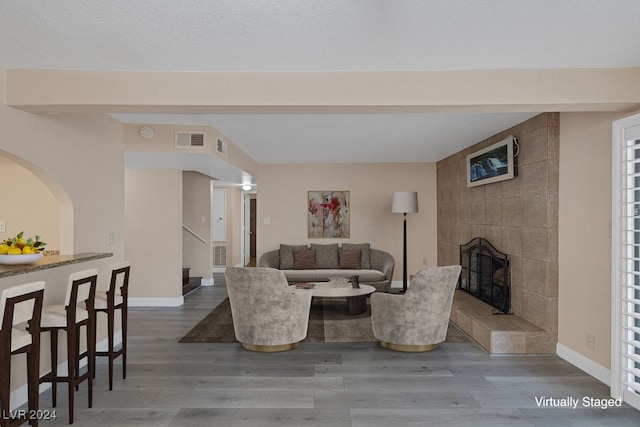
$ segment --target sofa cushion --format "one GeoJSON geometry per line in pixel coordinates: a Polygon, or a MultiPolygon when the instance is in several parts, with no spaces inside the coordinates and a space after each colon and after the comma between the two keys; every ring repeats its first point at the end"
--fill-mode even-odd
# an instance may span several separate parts
{"type": "Polygon", "coordinates": [[[305,245],[286,245],[280,244],[280,269],[284,270],[289,269],[293,269],[294,265],[293,250],[302,250],[309,248],[305,245]]]}
{"type": "Polygon", "coordinates": [[[361,268],[366,269],[371,269],[370,258],[370,243],[359,244],[347,243],[342,243],[342,249],[350,250],[359,249],[361,252],[361,268]]]}
{"type": "Polygon", "coordinates": [[[297,282],[327,282],[330,277],[342,277],[349,278],[354,275],[358,275],[360,283],[377,282],[381,282],[385,280],[385,276],[383,272],[376,270],[370,270],[332,269],[299,270],[283,270],[283,272],[290,283],[297,282]]]}
{"type": "Polygon", "coordinates": [[[304,270],[317,269],[316,258],[316,251],[314,250],[304,249],[306,250],[293,251],[294,263],[294,270],[304,270]]]}
{"type": "Polygon", "coordinates": [[[321,269],[330,268],[339,268],[339,252],[338,244],[327,244],[323,245],[319,244],[313,244],[313,243],[309,246],[316,251],[316,260],[317,268],[321,269]]]}
{"type": "Polygon", "coordinates": [[[340,249],[339,254],[339,269],[361,269],[361,250],[357,249],[351,250],[344,249],[340,249]]]}

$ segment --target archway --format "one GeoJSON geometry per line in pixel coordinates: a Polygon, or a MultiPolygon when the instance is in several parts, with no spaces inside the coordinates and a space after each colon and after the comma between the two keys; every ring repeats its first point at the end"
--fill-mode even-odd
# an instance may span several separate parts
{"type": "Polygon", "coordinates": [[[6,183],[0,186],[0,221],[4,221],[6,228],[6,233],[0,233],[0,238],[16,236],[14,235],[23,230],[27,236],[41,235],[43,240],[47,243],[47,250],[59,250],[61,254],[73,254],[73,206],[69,197],[59,184],[43,170],[29,161],[0,149],[0,182],[6,183]]]}

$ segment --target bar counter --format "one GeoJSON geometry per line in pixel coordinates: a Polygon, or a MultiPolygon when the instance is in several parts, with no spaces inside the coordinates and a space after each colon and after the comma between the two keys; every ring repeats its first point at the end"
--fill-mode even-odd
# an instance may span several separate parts
{"type": "Polygon", "coordinates": [[[0,279],[3,278],[45,270],[54,268],[106,258],[113,256],[113,253],[79,253],[81,254],[67,255],[58,255],[44,256],[36,262],[31,264],[5,265],[0,265],[0,279]]]}

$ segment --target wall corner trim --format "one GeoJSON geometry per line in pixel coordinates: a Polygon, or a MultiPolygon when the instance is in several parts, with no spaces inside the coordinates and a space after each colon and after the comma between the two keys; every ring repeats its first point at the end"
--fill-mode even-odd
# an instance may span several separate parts
{"type": "Polygon", "coordinates": [[[572,349],[560,343],[557,343],[556,348],[557,355],[561,358],[582,370],[608,386],[611,387],[611,370],[606,368],[583,355],[572,349]]]}

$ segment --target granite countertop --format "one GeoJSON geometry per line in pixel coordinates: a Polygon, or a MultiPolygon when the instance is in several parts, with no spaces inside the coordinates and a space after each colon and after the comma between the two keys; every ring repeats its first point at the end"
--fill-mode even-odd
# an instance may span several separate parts
{"type": "Polygon", "coordinates": [[[79,253],[81,254],[67,255],[57,255],[45,256],[36,262],[32,264],[6,265],[0,265],[0,278],[1,278],[24,274],[68,265],[96,260],[113,256],[113,253],[79,253]]]}

